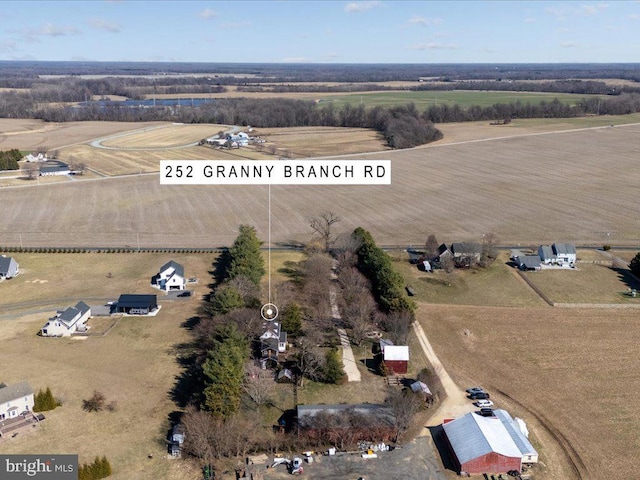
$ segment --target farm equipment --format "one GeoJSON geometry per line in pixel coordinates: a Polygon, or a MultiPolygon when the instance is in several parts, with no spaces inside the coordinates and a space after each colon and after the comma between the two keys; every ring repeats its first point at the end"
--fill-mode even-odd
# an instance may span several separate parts
{"type": "Polygon", "coordinates": [[[294,457],[293,461],[287,458],[275,458],[273,464],[272,462],[271,468],[277,467],[279,465],[283,464],[287,465],[287,468],[290,474],[294,475],[303,473],[302,459],[298,457],[294,457]]]}

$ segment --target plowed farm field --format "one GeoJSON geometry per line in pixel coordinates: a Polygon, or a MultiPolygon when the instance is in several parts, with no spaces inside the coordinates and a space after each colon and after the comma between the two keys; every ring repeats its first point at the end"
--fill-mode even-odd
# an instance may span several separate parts
{"type": "MultiPolygon", "coordinates": [[[[334,228],[335,233],[352,231],[358,225],[370,230],[380,245],[402,246],[422,244],[431,232],[444,242],[479,240],[484,232],[494,232],[503,244],[569,242],[592,245],[640,244],[637,214],[637,188],[640,178],[637,161],[640,156],[640,124],[445,144],[438,144],[402,151],[389,151],[354,157],[392,160],[392,184],[388,186],[273,186],[271,190],[272,244],[310,241],[309,218],[331,209],[343,219],[334,228]]],[[[0,216],[0,235],[4,244],[67,246],[85,245],[125,246],[138,236],[142,246],[211,247],[229,245],[236,236],[239,223],[253,224],[263,239],[268,237],[268,188],[264,186],[161,186],[157,174],[68,182],[14,189],[0,188],[0,201],[4,207],[0,216]]],[[[195,150],[169,148],[160,152],[118,151],[133,156],[127,172],[140,173],[151,170],[152,161],[143,169],[139,167],[140,158],[198,158],[195,150]]],[[[101,162],[116,161],[117,157],[106,155],[101,162]]],[[[208,152],[219,152],[205,147],[188,147],[208,152]]]]}
{"type": "Polygon", "coordinates": [[[533,308],[512,308],[421,304],[417,314],[436,352],[447,370],[461,387],[479,384],[488,390],[497,408],[504,408],[527,422],[533,444],[540,452],[543,465],[541,478],[558,479],[594,479],[634,477],[636,459],[632,452],[640,451],[640,443],[637,430],[640,407],[640,374],[633,363],[640,340],[640,331],[637,327],[638,310],[568,309],[547,307],[533,308]]]}

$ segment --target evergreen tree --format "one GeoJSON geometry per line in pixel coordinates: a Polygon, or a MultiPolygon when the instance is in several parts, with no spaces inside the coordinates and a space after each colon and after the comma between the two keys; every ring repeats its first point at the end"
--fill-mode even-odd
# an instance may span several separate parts
{"type": "Polygon", "coordinates": [[[219,330],[212,349],[208,353],[207,358],[203,364],[202,369],[207,381],[207,386],[204,391],[205,399],[205,407],[215,415],[222,418],[228,418],[239,409],[242,391],[242,384],[244,377],[244,362],[248,354],[248,345],[246,341],[234,326],[226,326],[219,330]]]}
{"type": "Polygon", "coordinates": [[[345,378],[345,373],[342,365],[338,356],[338,353],[336,349],[332,349],[327,352],[326,357],[326,361],[324,369],[325,382],[329,383],[338,384],[345,378]]]}
{"type": "Polygon", "coordinates": [[[636,254],[629,264],[630,271],[636,276],[640,276],[640,253],[636,254]]]}
{"type": "Polygon", "coordinates": [[[112,468],[106,456],[103,456],[101,460],[102,466],[102,470],[104,474],[105,477],[112,475],[112,468]]]}
{"type": "Polygon", "coordinates": [[[209,308],[207,311],[213,315],[223,315],[233,310],[244,307],[244,301],[239,291],[234,287],[227,285],[223,285],[217,289],[214,295],[209,308]]]}
{"type": "Polygon", "coordinates": [[[284,331],[291,335],[297,336],[301,334],[302,324],[302,310],[300,306],[296,303],[291,303],[286,307],[282,313],[281,322],[281,326],[284,331]]]}
{"type": "Polygon", "coordinates": [[[227,273],[228,278],[234,278],[240,275],[243,275],[250,279],[255,285],[259,285],[261,278],[266,273],[264,265],[264,259],[260,250],[262,243],[257,237],[255,228],[248,225],[241,225],[239,228],[239,234],[229,251],[230,263],[227,273]]]}

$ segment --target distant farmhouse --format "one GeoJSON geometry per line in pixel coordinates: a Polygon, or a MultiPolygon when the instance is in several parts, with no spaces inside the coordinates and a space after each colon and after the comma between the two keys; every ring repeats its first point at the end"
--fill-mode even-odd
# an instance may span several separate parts
{"type": "Polygon", "coordinates": [[[217,135],[206,139],[207,144],[216,146],[222,148],[237,148],[249,145],[250,140],[254,140],[246,133],[244,132],[240,132],[236,134],[227,134],[221,137],[217,135]]]}
{"type": "Polygon", "coordinates": [[[550,246],[541,244],[538,248],[538,255],[525,255],[518,251],[512,251],[511,257],[518,265],[521,270],[532,271],[538,271],[547,268],[574,268],[577,259],[576,250],[574,245],[565,243],[555,243],[550,246]]]}
{"type": "Polygon", "coordinates": [[[263,369],[269,367],[275,367],[278,365],[279,361],[278,357],[280,353],[285,353],[287,348],[287,332],[281,329],[280,323],[270,320],[263,323],[263,332],[260,336],[260,364],[263,369]]]}
{"type": "Polygon", "coordinates": [[[51,337],[62,337],[69,336],[76,332],[86,332],[87,328],[86,323],[91,316],[91,308],[85,303],[80,301],[74,307],[70,307],[63,311],[58,311],[54,317],[50,318],[48,322],[42,327],[41,332],[42,336],[51,337]]]}
{"type": "Polygon", "coordinates": [[[71,172],[69,165],[61,161],[55,160],[49,160],[44,163],[40,166],[39,175],[42,176],[50,176],[65,175],[69,175],[71,172]]]}
{"type": "Polygon", "coordinates": [[[430,256],[426,255],[424,251],[414,250],[408,250],[411,263],[420,263],[425,271],[431,271],[437,268],[443,268],[447,262],[458,268],[469,268],[481,262],[483,249],[481,244],[474,242],[453,242],[450,247],[443,243],[438,248],[434,255],[430,256]]]}
{"type": "Polygon", "coordinates": [[[186,285],[186,281],[184,273],[184,267],[176,262],[172,260],[160,267],[159,273],[152,278],[151,282],[151,286],[167,292],[173,290],[184,290],[186,285]]]}
{"type": "Polygon", "coordinates": [[[34,404],[34,392],[30,385],[26,382],[22,382],[9,386],[0,382],[0,421],[17,417],[22,413],[32,411],[34,404]]]}
{"type": "Polygon", "coordinates": [[[11,257],[7,257],[3,255],[0,258],[0,279],[9,279],[15,277],[19,272],[19,266],[17,262],[11,257]]]}

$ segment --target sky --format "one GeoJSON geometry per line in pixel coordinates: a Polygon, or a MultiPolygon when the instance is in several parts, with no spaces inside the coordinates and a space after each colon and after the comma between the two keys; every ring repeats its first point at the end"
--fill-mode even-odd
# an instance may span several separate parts
{"type": "Polygon", "coordinates": [[[72,1],[0,0],[0,60],[291,63],[576,63],[640,62],[640,0],[584,1],[302,1],[170,1],[110,0],[72,1]]]}

